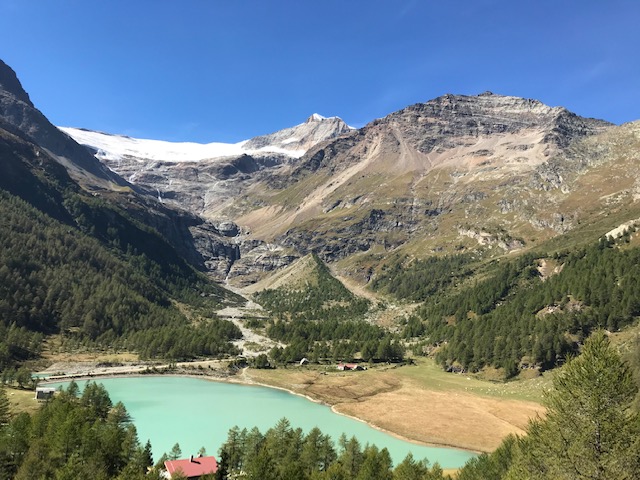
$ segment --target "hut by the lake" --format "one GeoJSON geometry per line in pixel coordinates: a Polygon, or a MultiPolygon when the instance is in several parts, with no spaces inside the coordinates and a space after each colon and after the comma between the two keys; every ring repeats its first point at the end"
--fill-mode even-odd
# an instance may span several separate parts
{"type": "Polygon", "coordinates": [[[37,387],[35,392],[35,396],[34,398],[39,401],[46,401],[50,399],[54,396],[56,390],[55,388],[47,387],[37,387]]]}
{"type": "Polygon", "coordinates": [[[216,473],[218,468],[217,460],[212,456],[202,456],[194,457],[193,455],[188,459],[168,460],[164,463],[167,473],[166,477],[170,479],[178,476],[185,477],[189,480],[198,480],[202,476],[207,474],[216,473]]]}

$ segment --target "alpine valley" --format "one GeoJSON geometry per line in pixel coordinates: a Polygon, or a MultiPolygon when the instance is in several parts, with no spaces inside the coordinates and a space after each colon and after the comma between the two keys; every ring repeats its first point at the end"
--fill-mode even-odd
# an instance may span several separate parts
{"type": "Polygon", "coordinates": [[[233,144],[174,143],[52,125],[33,103],[10,66],[0,61],[0,363],[4,383],[20,383],[15,369],[48,366],[62,353],[128,352],[141,361],[183,361],[225,359],[225,375],[245,375],[251,365],[256,381],[284,387],[334,405],[337,409],[414,440],[486,451],[495,449],[509,433],[524,433],[527,420],[540,411],[539,393],[524,395],[514,386],[488,399],[501,386],[480,387],[475,382],[519,379],[522,386],[576,356],[593,330],[606,329],[639,371],[640,353],[636,333],[640,302],[640,122],[616,125],[528,99],[485,92],[472,96],[448,94],[391,113],[356,130],[339,118],[313,114],[298,125],[233,144]],[[370,367],[358,377],[335,376],[337,363],[370,367]],[[429,395],[430,415],[406,415],[429,395]],[[467,408],[472,389],[483,392],[480,407],[467,408]],[[441,397],[432,378],[461,394],[441,397]],[[458,406],[458,422],[436,424],[458,406]],[[309,370],[265,369],[309,363],[309,370]],[[392,370],[395,365],[417,363],[415,367],[392,370]]]}

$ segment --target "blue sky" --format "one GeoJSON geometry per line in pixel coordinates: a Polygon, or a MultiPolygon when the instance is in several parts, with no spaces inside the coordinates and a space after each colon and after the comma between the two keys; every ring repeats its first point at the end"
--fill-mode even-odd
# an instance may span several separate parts
{"type": "Polygon", "coordinates": [[[301,123],[312,113],[341,117],[348,123],[358,127],[408,105],[423,102],[446,93],[475,94],[485,91],[538,99],[550,105],[562,105],[583,116],[602,118],[617,123],[640,119],[640,2],[636,0],[439,0],[324,0],[320,1],[292,0],[106,0],[0,0],[0,57],[15,70],[35,104],[57,125],[82,127],[146,138],[204,142],[219,141],[234,142],[301,123]]]}

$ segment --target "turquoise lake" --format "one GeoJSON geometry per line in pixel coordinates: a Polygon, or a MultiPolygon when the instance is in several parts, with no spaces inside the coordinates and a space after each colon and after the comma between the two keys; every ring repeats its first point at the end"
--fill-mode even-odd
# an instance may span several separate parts
{"type": "MultiPolygon", "coordinates": [[[[203,445],[209,454],[217,455],[219,448],[226,439],[228,430],[234,426],[250,429],[256,425],[263,433],[283,417],[289,419],[293,428],[299,427],[306,433],[316,425],[323,433],[331,435],[335,444],[343,431],[348,437],[355,436],[363,446],[367,443],[374,444],[380,448],[387,447],[396,466],[410,451],[416,459],[427,458],[432,465],[436,461],[444,468],[458,468],[475,455],[471,452],[448,448],[428,447],[401,440],[373,428],[362,422],[332,412],[330,408],[278,389],[216,382],[194,378],[167,376],[150,376],[101,379],[95,381],[104,385],[114,403],[120,401],[124,403],[136,426],[141,443],[151,440],[155,459],[168,452],[175,443],[179,442],[184,457],[195,454],[203,445]]],[[[52,385],[66,387],[67,382],[52,385]]],[[[81,389],[85,382],[79,381],[81,389]]]]}

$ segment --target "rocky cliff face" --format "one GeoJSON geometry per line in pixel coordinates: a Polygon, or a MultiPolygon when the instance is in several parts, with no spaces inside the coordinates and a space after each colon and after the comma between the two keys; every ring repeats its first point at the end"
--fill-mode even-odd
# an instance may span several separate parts
{"type": "Polygon", "coordinates": [[[424,103],[411,106],[312,148],[294,164],[280,170],[265,181],[257,212],[237,219],[239,223],[246,221],[255,231],[270,232],[277,241],[301,252],[316,251],[326,260],[334,261],[375,248],[387,251],[404,246],[415,249],[420,244],[429,251],[479,249],[516,250],[528,245],[528,237],[546,238],[571,230],[580,216],[574,209],[565,210],[563,196],[570,196],[574,188],[574,180],[595,163],[583,145],[590,139],[604,134],[614,127],[608,122],[580,117],[561,107],[549,107],[536,100],[497,95],[488,92],[477,96],[446,95],[424,103]]]}
{"type": "Polygon", "coordinates": [[[88,188],[109,189],[124,187],[131,187],[121,178],[115,174],[83,148],[51,124],[43,114],[35,108],[28,95],[24,90],[15,73],[10,67],[0,60],[0,127],[10,132],[33,142],[43,148],[68,170],[72,177],[88,188]]]}
{"type": "Polygon", "coordinates": [[[611,125],[608,122],[580,117],[561,107],[550,107],[536,100],[516,97],[497,95],[489,92],[474,96],[453,95],[448,94],[425,103],[414,105],[394,113],[375,123],[395,125],[403,131],[416,149],[427,154],[435,148],[445,149],[458,146],[461,138],[476,138],[504,134],[515,134],[532,129],[544,131],[543,142],[552,145],[565,146],[577,137],[594,134],[611,125]]]}

